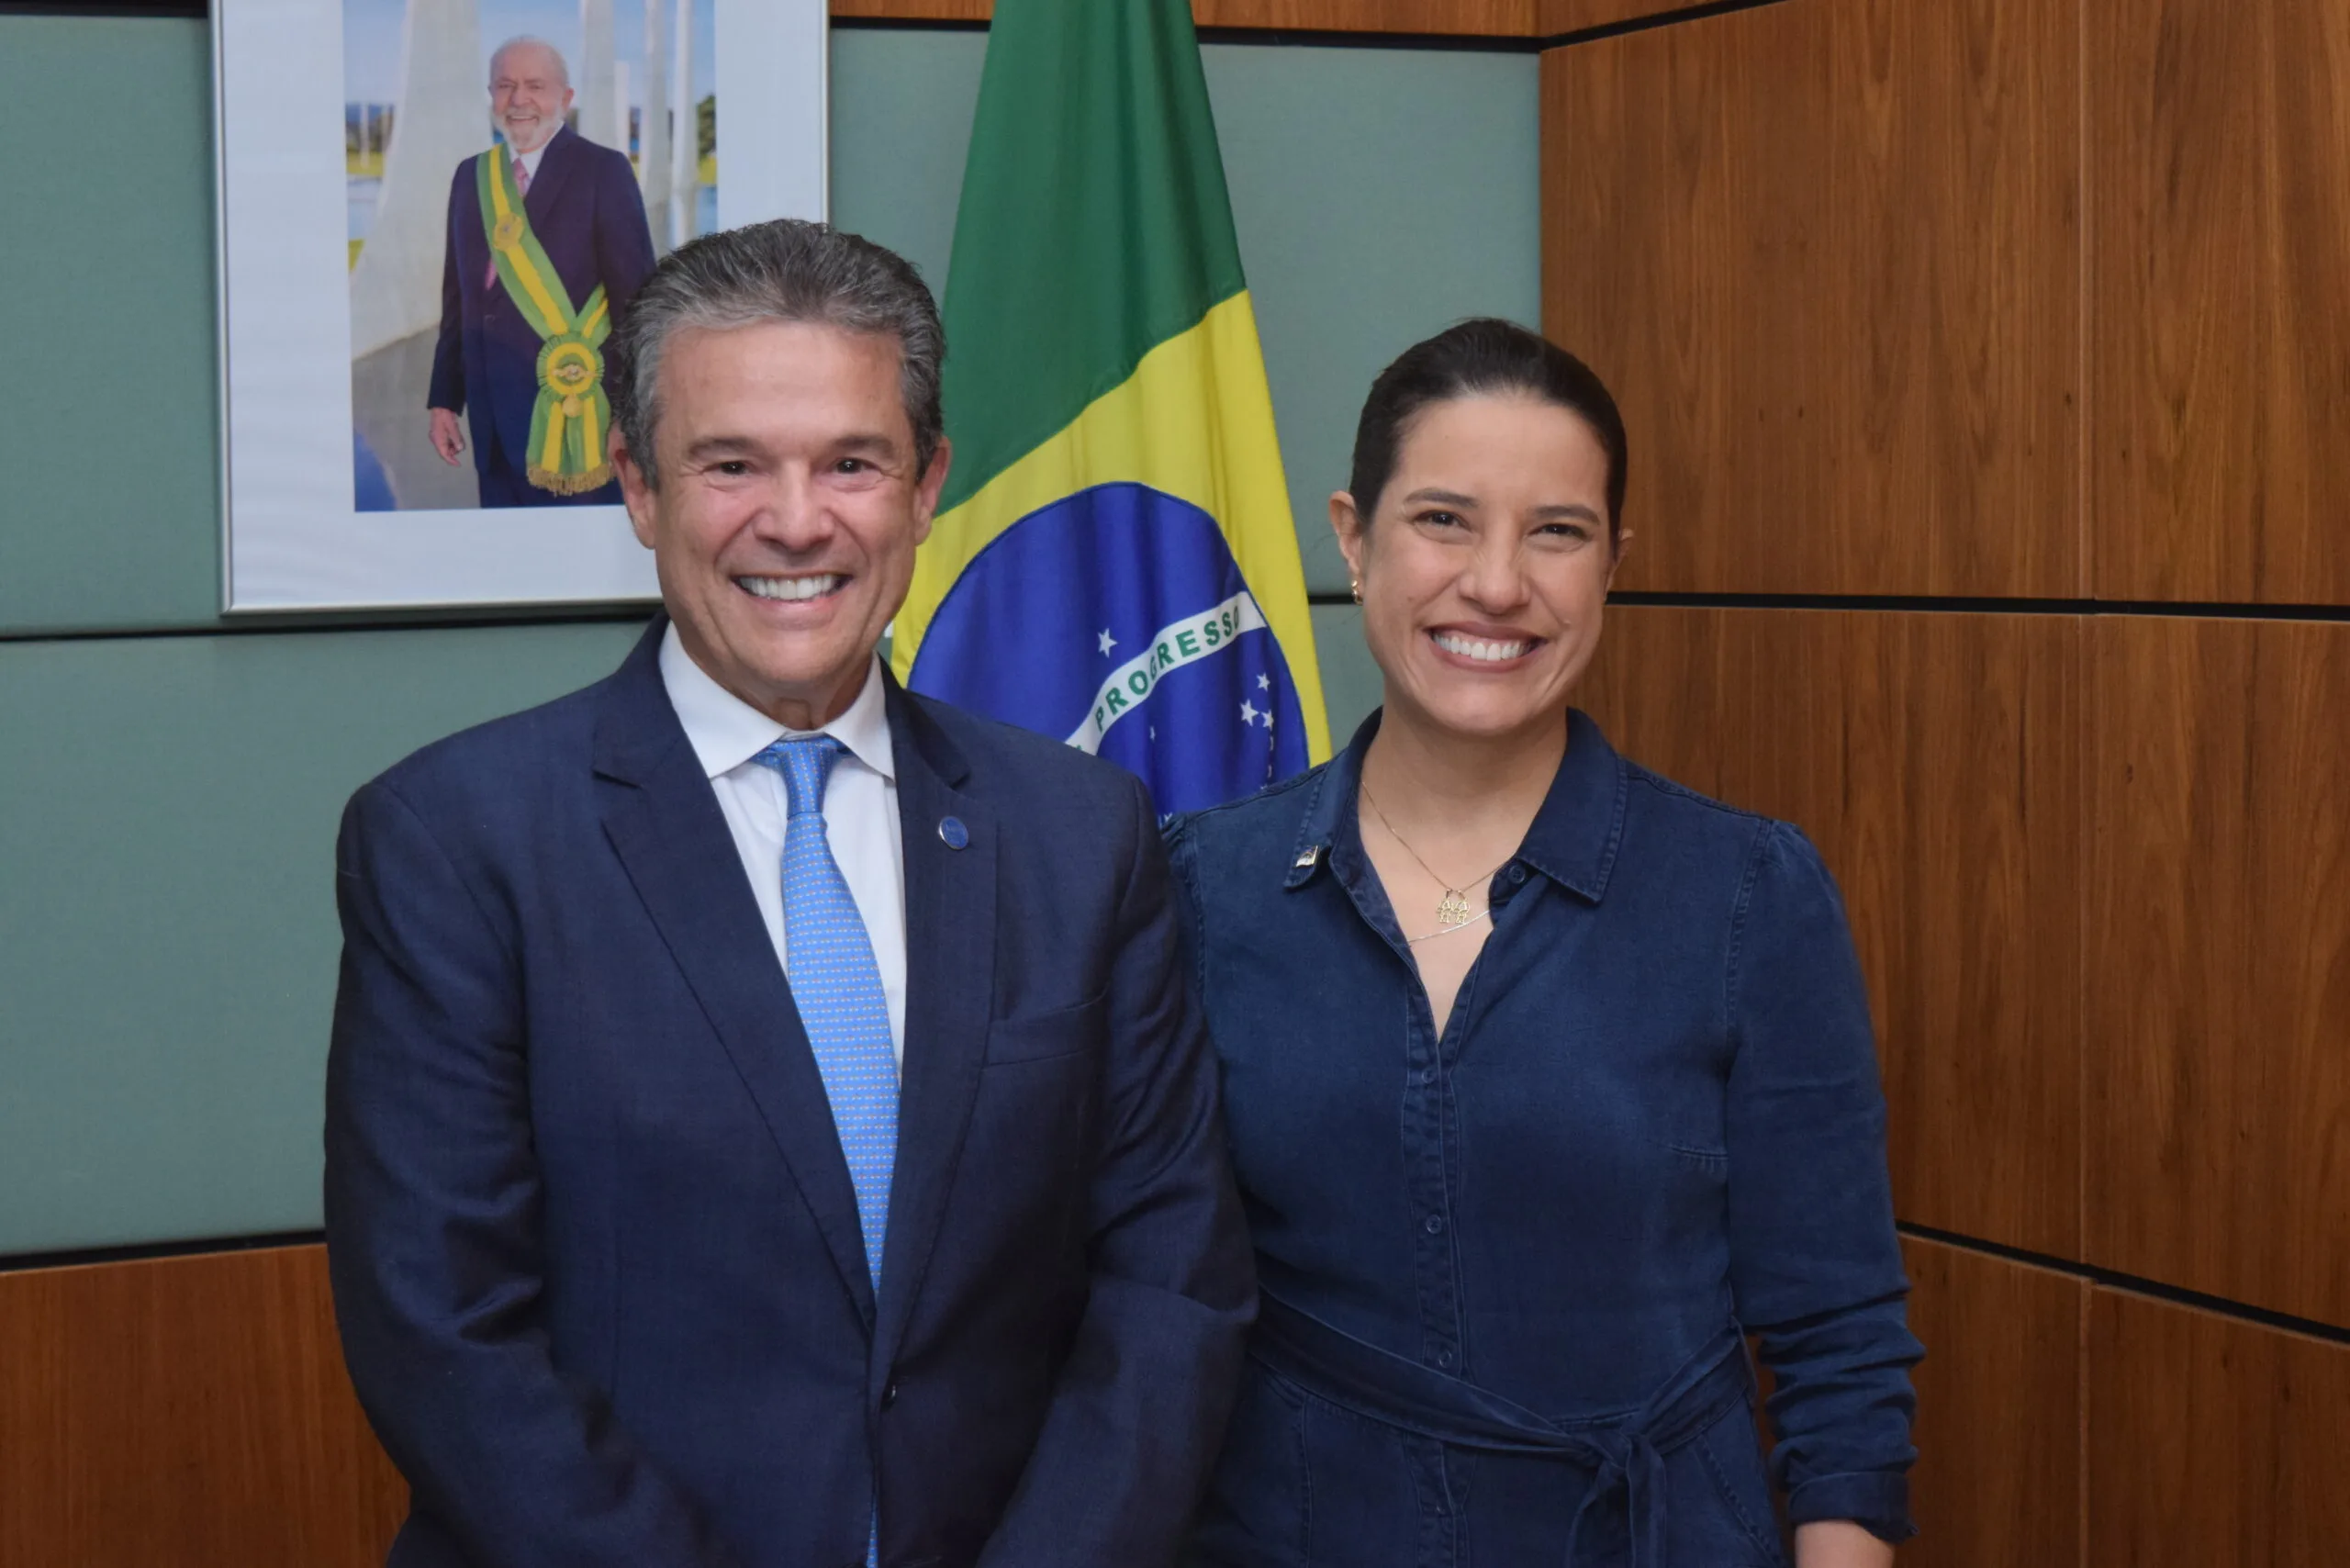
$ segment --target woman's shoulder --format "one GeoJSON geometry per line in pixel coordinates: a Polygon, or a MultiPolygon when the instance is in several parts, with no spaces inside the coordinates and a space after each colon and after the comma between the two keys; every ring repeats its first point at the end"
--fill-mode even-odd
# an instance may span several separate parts
{"type": "Polygon", "coordinates": [[[1654,848],[1672,846],[1684,857],[1701,856],[1714,861],[1724,873],[1751,879],[1757,869],[1771,864],[1807,868],[1820,865],[1818,850],[1796,824],[1712,797],[1626,757],[1623,761],[1627,788],[1627,832],[1654,848]]]}
{"type": "Polygon", "coordinates": [[[1327,761],[1237,800],[1169,816],[1161,826],[1170,851],[1247,853],[1262,845],[1296,836],[1317,798],[1333,764],[1327,761]]]}

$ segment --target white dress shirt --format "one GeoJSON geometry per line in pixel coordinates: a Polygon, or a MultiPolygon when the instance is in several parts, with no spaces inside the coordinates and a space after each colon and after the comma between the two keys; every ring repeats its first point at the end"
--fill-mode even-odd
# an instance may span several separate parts
{"type": "MultiPolygon", "coordinates": [[[[883,677],[877,656],[860,694],[843,714],[816,733],[833,735],[847,750],[832,769],[823,801],[828,844],[866,925],[885,994],[894,1054],[902,1070],[907,967],[903,851],[883,677]]],[[[658,659],[666,692],[723,812],[779,962],[789,976],[790,965],[780,878],[789,796],[781,773],[755,760],[775,741],[797,734],[724,689],[686,653],[674,622],[665,634],[658,659]]]]}

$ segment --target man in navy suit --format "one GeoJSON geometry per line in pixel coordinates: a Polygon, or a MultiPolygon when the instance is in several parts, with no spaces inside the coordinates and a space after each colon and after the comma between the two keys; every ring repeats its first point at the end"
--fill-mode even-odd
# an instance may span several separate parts
{"type": "Polygon", "coordinates": [[[666,609],[617,673],[586,690],[429,746],[362,789],[350,804],[337,853],[345,948],[329,1072],[325,1222],[339,1321],[352,1382],[414,1499],[389,1561],[400,1568],[1155,1568],[1174,1562],[1226,1417],[1255,1300],[1248,1248],[1225,1162],[1215,1081],[1147,793],[1113,765],[902,690],[877,656],[945,481],[936,308],[912,267],[886,250],[816,224],[779,221],[698,239],[660,264],[620,336],[618,466],[636,533],[654,551],[666,609]]]}
{"type": "Polygon", "coordinates": [[[618,326],[655,263],[653,242],[637,181],[625,153],[585,140],[564,123],[574,96],[561,54],[543,40],[524,37],[503,43],[491,58],[491,116],[504,138],[502,144],[460,163],[453,178],[447,217],[442,310],[428,393],[430,440],[445,463],[460,465],[467,443],[458,415],[467,415],[483,507],[619,503],[619,484],[600,468],[601,431],[585,473],[595,483],[532,482],[532,433],[542,392],[541,358],[547,337],[493,257],[481,190],[481,160],[506,158],[531,232],[555,274],[564,309],[583,309],[600,286],[611,325],[618,326]]]}

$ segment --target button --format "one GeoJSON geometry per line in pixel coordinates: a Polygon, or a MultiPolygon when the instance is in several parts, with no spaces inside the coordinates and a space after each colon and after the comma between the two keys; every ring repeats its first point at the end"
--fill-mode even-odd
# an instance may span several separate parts
{"type": "Polygon", "coordinates": [[[1419,1082],[1423,1084],[1433,1084],[1438,1077],[1438,1070],[1434,1065],[1421,1070],[1417,1076],[1419,1082]]]}
{"type": "Polygon", "coordinates": [[[885,1386],[880,1397],[880,1408],[886,1410],[894,1406],[898,1397],[898,1385],[893,1378],[885,1386]]]}
{"type": "Polygon", "coordinates": [[[1436,1359],[1439,1368],[1449,1369],[1454,1363],[1455,1359],[1454,1352],[1448,1349],[1439,1350],[1436,1359]]]}
{"type": "Polygon", "coordinates": [[[938,835],[949,849],[959,851],[967,847],[970,841],[970,835],[965,823],[957,817],[948,816],[942,819],[938,825],[938,835]]]}
{"type": "Polygon", "coordinates": [[[1424,1229],[1432,1236],[1439,1234],[1445,1229],[1446,1222],[1441,1215],[1430,1214],[1424,1222],[1424,1229]]]}
{"type": "Polygon", "coordinates": [[[1528,879],[1525,867],[1513,864],[1508,870],[1509,880],[1514,885],[1521,885],[1528,879]]]}

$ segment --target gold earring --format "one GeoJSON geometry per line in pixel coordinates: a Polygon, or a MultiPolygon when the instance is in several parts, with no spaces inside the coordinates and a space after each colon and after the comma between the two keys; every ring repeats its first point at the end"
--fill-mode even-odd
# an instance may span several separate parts
{"type": "Polygon", "coordinates": [[[1351,580],[1350,587],[1353,600],[1357,605],[1360,605],[1362,601],[1361,581],[1359,577],[1351,580]]]}

